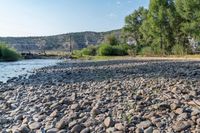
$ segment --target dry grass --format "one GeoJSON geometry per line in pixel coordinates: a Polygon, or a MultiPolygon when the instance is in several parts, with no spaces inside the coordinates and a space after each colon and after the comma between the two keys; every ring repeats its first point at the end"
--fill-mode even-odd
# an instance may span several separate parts
{"type": "Polygon", "coordinates": [[[69,54],[70,53],[68,53],[65,51],[46,51],[46,55],[60,56],[65,56],[69,54]]]}
{"type": "Polygon", "coordinates": [[[101,60],[124,60],[122,59],[127,60],[131,59],[130,60],[134,59],[147,60],[147,59],[150,60],[195,60],[200,61],[200,54],[198,55],[193,55],[177,56],[173,55],[162,57],[151,57],[135,56],[136,57],[130,56],[100,56],[86,57],[83,59],[98,60],[96,61],[101,60]]]}

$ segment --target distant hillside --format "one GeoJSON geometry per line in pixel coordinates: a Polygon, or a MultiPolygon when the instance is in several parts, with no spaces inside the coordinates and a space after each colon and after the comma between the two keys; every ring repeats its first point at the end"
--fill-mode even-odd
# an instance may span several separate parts
{"type": "Polygon", "coordinates": [[[0,42],[4,42],[10,45],[18,50],[18,51],[23,52],[27,52],[34,51],[39,52],[42,50],[56,50],[69,51],[70,47],[70,37],[73,50],[74,49],[80,49],[85,47],[88,45],[97,45],[102,42],[105,36],[112,33],[116,35],[118,38],[120,35],[120,31],[122,30],[112,30],[114,31],[102,32],[84,32],[72,33],[57,35],[52,36],[32,37],[0,37],[0,42]]]}

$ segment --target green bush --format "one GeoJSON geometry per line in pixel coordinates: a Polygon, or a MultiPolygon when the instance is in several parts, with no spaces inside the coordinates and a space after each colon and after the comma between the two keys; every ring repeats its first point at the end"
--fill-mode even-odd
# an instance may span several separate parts
{"type": "Polygon", "coordinates": [[[136,49],[128,49],[127,52],[129,56],[136,56],[137,54],[137,53],[136,49]]]}
{"type": "Polygon", "coordinates": [[[105,41],[106,43],[111,45],[112,46],[118,45],[119,43],[119,41],[114,34],[111,34],[107,36],[105,41]]]}
{"type": "Polygon", "coordinates": [[[81,50],[82,54],[85,55],[95,56],[97,52],[97,47],[93,46],[88,46],[88,47],[81,50]]]}
{"type": "MultiPolygon", "coordinates": [[[[167,54],[168,54],[167,50],[164,48],[161,49],[160,43],[159,45],[155,43],[154,42],[151,46],[151,49],[153,53],[153,55],[157,55],[161,56],[167,54]]],[[[163,45],[163,47],[164,47],[164,46],[163,45]]]]}
{"type": "Polygon", "coordinates": [[[98,55],[102,56],[106,56],[113,55],[113,47],[111,45],[107,44],[101,44],[98,49],[98,55]]]}
{"type": "Polygon", "coordinates": [[[73,57],[75,58],[79,58],[83,56],[81,50],[74,50],[72,54],[73,57]]]}
{"type": "Polygon", "coordinates": [[[129,49],[131,48],[127,45],[116,45],[112,46],[108,44],[101,44],[98,49],[98,55],[103,56],[117,56],[128,55],[128,49],[129,49]]]}
{"type": "Polygon", "coordinates": [[[154,53],[151,47],[147,46],[147,47],[142,48],[140,52],[141,55],[146,56],[150,56],[154,55],[154,53]]]}
{"type": "Polygon", "coordinates": [[[127,45],[115,45],[117,46],[113,46],[113,55],[120,55],[118,56],[124,55],[128,55],[128,49],[131,48],[127,45]]]}
{"type": "Polygon", "coordinates": [[[15,61],[20,59],[21,57],[21,55],[17,53],[15,49],[11,48],[10,49],[7,45],[6,47],[6,44],[2,43],[0,43],[0,60],[7,61],[15,61]]]}
{"type": "Polygon", "coordinates": [[[186,54],[186,50],[185,49],[182,45],[178,44],[177,44],[173,46],[172,50],[172,54],[177,55],[185,55],[186,54]]]}
{"type": "Polygon", "coordinates": [[[165,51],[163,50],[159,47],[151,47],[152,51],[154,55],[165,55],[165,51]]]}

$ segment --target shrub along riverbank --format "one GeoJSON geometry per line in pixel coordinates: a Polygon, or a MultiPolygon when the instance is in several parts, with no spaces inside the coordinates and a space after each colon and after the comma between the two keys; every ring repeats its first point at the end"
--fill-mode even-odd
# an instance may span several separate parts
{"type": "Polygon", "coordinates": [[[169,56],[167,57],[174,56],[183,56],[187,54],[187,53],[184,48],[179,46],[180,45],[175,45],[172,49],[172,50],[171,54],[163,54],[163,52],[159,50],[155,49],[154,49],[151,47],[150,46],[142,47],[135,45],[129,45],[125,43],[123,43],[119,40],[113,35],[108,35],[101,44],[97,46],[90,45],[87,47],[80,50],[77,50],[73,51],[72,56],[73,58],[84,59],[88,59],[93,58],[91,59],[95,58],[91,56],[99,57],[98,58],[102,56],[102,57],[111,56],[136,56],[155,57],[164,57],[169,56]]]}
{"type": "Polygon", "coordinates": [[[17,53],[15,49],[9,47],[4,43],[0,43],[0,61],[16,61],[20,59],[21,59],[21,55],[18,53],[17,53]]]}
{"type": "Polygon", "coordinates": [[[128,45],[129,44],[123,44],[113,35],[108,36],[103,42],[101,42],[103,43],[97,46],[89,45],[88,47],[84,48],[81,50],[77,50],[73,51],[73,54],[72,54],[74,58],[80,58],[86,56],[122,56],[129,55],[129,52],[134,49],[133,47],[128,45]]]}

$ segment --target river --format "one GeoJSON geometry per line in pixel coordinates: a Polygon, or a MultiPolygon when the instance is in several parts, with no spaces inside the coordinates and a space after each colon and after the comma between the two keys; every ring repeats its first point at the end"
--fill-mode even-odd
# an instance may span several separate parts
{"type": "Polygon", "coordinates": [[[34,69],[36,69],[48,66],[55,65],[57,63],[61,62],[61,60],[55,59],[31,59],[29,60],[24,60],[13,62],[0,62],[0,82],[5,82],[9,79],[14,77],[18,77],[20,75],[29,74],[27,73],[32,73],[34,69]]]}

